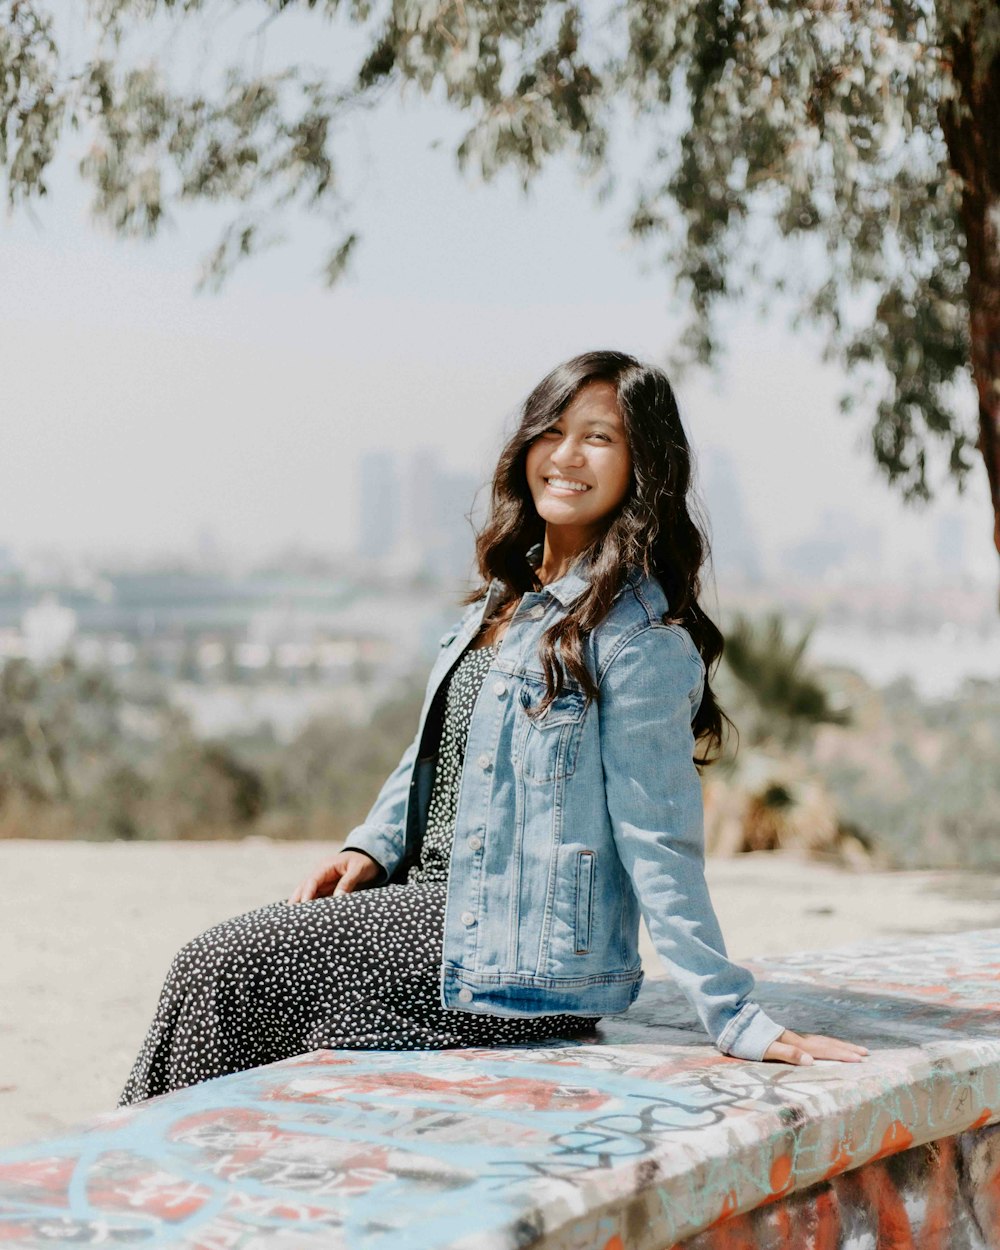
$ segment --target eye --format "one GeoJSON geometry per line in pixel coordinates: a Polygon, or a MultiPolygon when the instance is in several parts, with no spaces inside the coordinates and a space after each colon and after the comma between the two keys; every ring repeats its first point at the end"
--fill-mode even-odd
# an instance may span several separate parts
{"type": "Polygon", "coordinates": [[[599,438],[603,438],[607,442],[612,442],[611,438],[607,435],[603,433],[599,432],[594,432],[594,436],[599,438]]]}

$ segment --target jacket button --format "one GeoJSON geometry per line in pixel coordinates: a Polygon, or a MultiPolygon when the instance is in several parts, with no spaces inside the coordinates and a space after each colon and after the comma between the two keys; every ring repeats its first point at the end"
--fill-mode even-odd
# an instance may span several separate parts
{"type": "Polygon", "coordinates": [[[539,605],[530,610],[529,616],[533,619],[539,619],[544,616],[545,611],[544,607],[539,605]]]}
{"type": "Polygon", "coordinates": [[[476,917],[472,912],[466,911],[461,914],[460,918],[462,923],[467,926],[471,926],[475,923],[476,917]]]}
{"type": "Polygon", "coordinates": [[[457,996],[459,1000],[464,1003],[468,1003],[472,1001],[473,997],[473,992],[466,988],[462,988],[459,992],[457,996]]]}
{"type": "Polygon", "coordinates": [[[480,767],[484,769],[488,768],[490,763],[490,755],[484,753],[479,756],[477,761],[480,767]]]}
{"type": "Polygon", "coordinates": [[[499,696],[501,696],[505,694],[507,690],[506,684],[501,680],[497,680],[493,686],[494,693],[499,696]]]}
{"type": "Polygon", "coordinates": [[[467,840],[467,845],[470,850],[474,852],[479,850],[482,846],[482,839],[476,835],[472,835],[467,840]]]}

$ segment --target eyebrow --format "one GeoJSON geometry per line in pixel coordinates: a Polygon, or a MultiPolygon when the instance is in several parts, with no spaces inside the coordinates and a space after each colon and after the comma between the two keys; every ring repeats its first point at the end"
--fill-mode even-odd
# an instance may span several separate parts
{"type": "MultiPolygon", "coordinates": [[[[622,424],[615,424],[603,418],[590,418],[585,422],[590,426],[602,426],[612,431],[617,432],[623,428],[622,424]]],[[[550,425],[554,425],[563,420],[563,416],[561,415],[553,419],[550,425]]]]}

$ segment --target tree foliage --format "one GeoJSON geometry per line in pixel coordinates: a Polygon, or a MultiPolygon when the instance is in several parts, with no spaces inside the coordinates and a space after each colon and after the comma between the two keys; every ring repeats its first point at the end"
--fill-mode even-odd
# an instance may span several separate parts
{"type": "Polygon", "coordinates": [[[49,835],[56,829],[67,829],[72,836],[114,837],[119,839],[228,836],[253,824],[266,803],[264,785],[254,769],[242,763],[225,743],[198,740],[185,716],[170,706],[161,690],[151,699],[149,709],[158,728],[153,743],[135,734],[130,725],[128,703],[108,671],[86,667],[70,656],[42,665],[15,658],[0,666],[0,831],[49,835]]]}
{"type": "Polygon", "coordinates": [[[802,743],[819,724],[848,725],[852,716],[846,707],[836,705],[817,676],[810,670],[806,657],[806,650],[816,622],[804,627],[794,641],[787,636],[785,620],[780,613],[771,612],[759,620],[752,619],[737,611],[727,626],[724,662],[750,699],[740,707],[740,722],[748,725],[750,746],[772,743],[787,747],[802,743]]]}
{"type": "Polygon", "coordinates": [[[689,316],[670,365],[710,364],[719,349],[716,312],[726,300],[783,292],[794,300],[794,322],[821,326],[829,358],[844,364],[850,380],[841,405],[869,415],[874,460],[908,500],[929,499],[937,456],[962,488],[979,449],[986,463],[1000,540],[1000,12],[994,0],[467,0],[260,0],[235,7],[260,19],[256,34],[222,73],[186,84],[173,82],[160,61],[134,51],[152,29],[210,27],[209,12],[235,8],[218,0],[88,0],[75,62],[56,35],[55,0],[0,0],[0,161],[12,206],[45,194],[47,171],[68,127],[87,132],[80,171],[94,189],[94,211],[121,234],[154,234],[171,208],[186,202],[232,200],[236,210],[206,263],[202,282],[217,286],[240,260],[277,240],[276,226],[293,205],[326,214],[333,237],[323,268],[330,284],[342,275],[360,238],[337,177],[336,142],[356,113],[406,85],[441,96],[469,122],[455,150],[459,164],[488,180],[506,167],[526,185],[554,153],[568,148],[603,194],[612,184],[616,146],[628,125],[648,150],[628,229],[653,248],[689,316]],[[360,36],[363,50],[343,82],[334,83],[319,38],[281,72],[261,73],[255,41],[296,16],[360,36]],[[761,233],[787,240],[786,265],[767,273],[761,233]]]}
{"type": "Polygon", "coordinates": [[[107,670],[88,668],[69,656],[42,664],[19,658],[0,663],[0,837],[61,837],[171,840],[240,837],[254,832],[280,838],[340,839],[366,816],[374,797],[411,739],[423,696],[423,686],[408,682],[392,699],[377,706],[364,726],[333,715],[312,719],[286,744],[261,727],[223,740],[199,738],[186,714],[171,702],[168,687],[155,676],[118,681],[107,670]]]}

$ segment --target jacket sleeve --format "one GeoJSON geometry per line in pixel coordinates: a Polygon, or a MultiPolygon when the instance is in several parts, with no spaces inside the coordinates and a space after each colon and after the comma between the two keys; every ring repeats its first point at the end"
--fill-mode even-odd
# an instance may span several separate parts
{"type": "Polygon", "coordinates": [[[374,885],[381,885],[389,878],[401,860],[404,852],[404,830],[403,825],[410,780],[419,745],[419,732],[404,752],[399,762],[384,783],[372,807],[362,823],[350,831],[341,850],[359,850],[369,855],[382,869],[382,875],[375,880],[374,885]]]}
{"type": "MultiPolygon", "coordinates": [[[[382,787],[372,807],[362,823],[350,831],[341,850],[359,850],[370,856],[382,869],[382,873],[372,884],[381,886],[389,879],[402,859],[405,848],[405,830],[403,826],[410,782],[418,751],[421,728],[419,724],[417,734],[382,787]]],[[[452,640],[470,616],[481,605],[477,603],[469,606],[463,615],[446,630],[439,641],[442,647],[452,640]]],[[[425,706],[433,683],[437,663],[430,669],[425,694],[425,706]]]]}
{"type": "Polygon", "coordinates": [[[693,760],[694,744],[692,721],[703,691],[705,666],[686,633],[678,627],[654,625],[629,638],[611,660],[602,678],[598,703],[601,747],[607,803],[618,852],[628,873],[655,948],[691,1004],[714,1045],[724,1054],[757,1061],[785,1029],[749,998],[756,984],[752,972],[729,960],[704,876],[704,819],[700,779],[693,760]]]}

